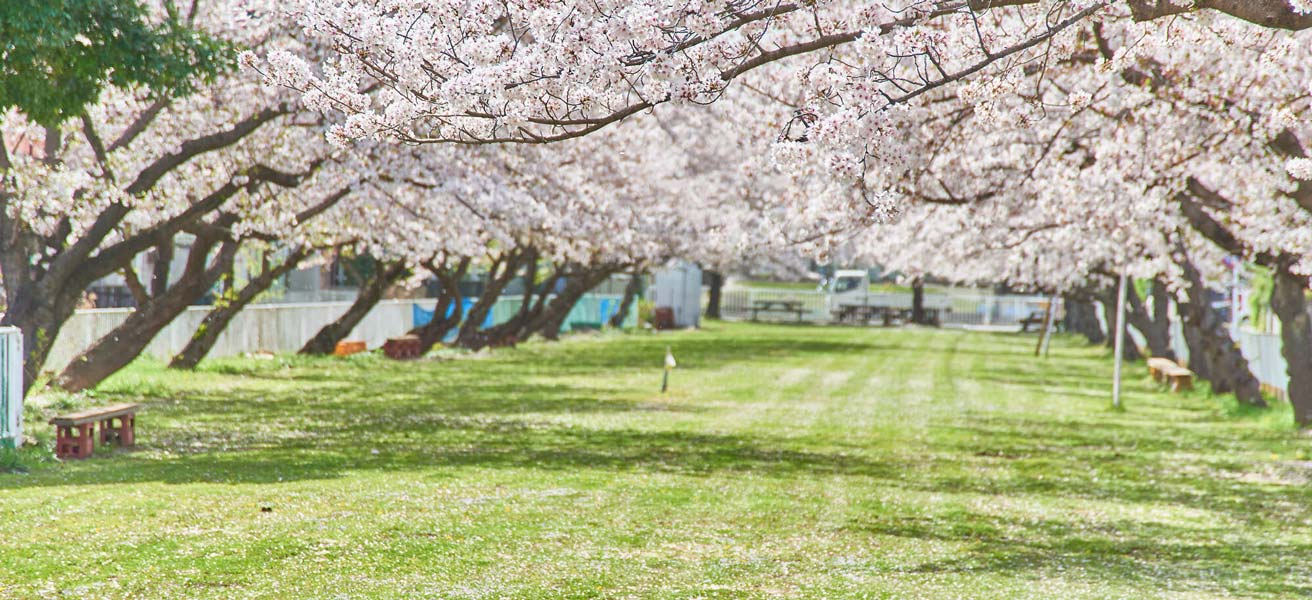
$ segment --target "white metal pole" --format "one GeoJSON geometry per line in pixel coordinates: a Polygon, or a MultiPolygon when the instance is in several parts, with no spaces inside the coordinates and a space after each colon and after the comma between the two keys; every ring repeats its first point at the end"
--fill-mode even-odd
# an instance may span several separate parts
{"type": "Polygon", "coordinates": [[[1125,328],[1125,312],[1127,277],[1123,272],[1120,277],[1116,312],[1114,352],[1113,408],[1121,409],[1121,382],[1122,360],[1124,346],[1125,328]]]}
{"type": "Polygon", "coordinates": [[[1051,338],[1055,323],[1058,306],[1058,296],[1054,295],[1050,297],[1049,305],[1049,309],[1046,320],[1044,333],[1041,345],[1041,350],[1044,357],[1048,356],[1051,338]]]}

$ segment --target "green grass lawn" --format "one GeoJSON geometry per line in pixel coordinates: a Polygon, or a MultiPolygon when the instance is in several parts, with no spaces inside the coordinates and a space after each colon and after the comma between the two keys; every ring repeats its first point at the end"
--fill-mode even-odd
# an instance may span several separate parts
{"type": "Polygon", "coordinates": [[[595,336],[470,356],[396,364],[372,355],[345,359],[218,360],[190,375],[140,363],[105,384],[94,400],[45,397],[47,413],[81,402],[142,401],[138,449],[62,464],[25,454],[31,473],[0,476],[0,597],[277,598],[796,598],[1122,598],[1305,597],[1312,593],[1312,441],[1289,430],[1287,409],[1248,414],[1203,394],[1165,395],[1132,364],[1124,413],[1108,410],[1110,364],[1103,350],[1058,337],[1048,360],[1031,358],[1032,336],[951,331],[717,324],[698,332],[595,336]],[[669,344],[679,361],[669,394],[658,393],[663,352],[669,344]]]}

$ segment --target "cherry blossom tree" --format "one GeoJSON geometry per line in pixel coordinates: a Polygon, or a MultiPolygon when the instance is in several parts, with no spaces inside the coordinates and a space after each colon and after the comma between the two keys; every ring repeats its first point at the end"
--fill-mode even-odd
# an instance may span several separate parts
{"type": "MultiPolygon", "coordinates": [[[[321,143],[323,122],[316,115],[299,111],[294,97],[262,85],[245,74],[235,73],[195,83],[192,95],[168,98],[137,87],[109,87],[72,122],[44,126],[12,109],[2,119],[6,144],[33,150],[5,155],[0,264],[5,279],[6,309],[2,322],[20,327],[25,338],[25,386],[35,382],[49,349],[90,283],[111,273],[123,273],[133,288],[147,291],[142,304],[125,325],[85,352],[57,380],[75,390],[88,386],[127,362],[177,313],[207,290],[227,268],[243,238],[261,230],[270,231],[313,214],[340,198],[334,193],[290,201],[278,191],[294,190],[318,172],[333,151],[321,143]],[[177,237],[194,236],[182,280],[169,285],[166,269],[177,237]],[[148,286],[131,270],[135,256],[153,249],[162,259],[148,286]]],[[[279,15],[255,6],[192,3],[182,10],[196,27],[216,38],[254,48],[304,50],[296,40],[280,35],[279,15]]],[[[172,14],[160,3],[157,14],[172,14]]]]}

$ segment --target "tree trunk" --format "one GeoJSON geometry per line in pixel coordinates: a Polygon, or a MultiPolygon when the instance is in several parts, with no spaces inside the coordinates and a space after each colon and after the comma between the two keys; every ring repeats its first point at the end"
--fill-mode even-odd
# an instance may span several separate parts
{"type": "MultiPolygon", "coordinates": [[[[609,326],[616,328],[622,328],[625,321],[637,296],[641,293],[643,284],[641,272],[634,272],[626,285],[622,301],[617,311],[610,319],[609,326]]],[[[711,306],[715,306],[716,314],[715,318],[719,318],[718,311],[718,294],[713,280],[711,296],[715,301],[711,306]]],[[[711,311],[708,307],[708,318],[711,311]]]]}
{"type": "Polygon", "coordinates": [[[76,297],[72,298],[51,297],[42,298],[43,294],[26,291],[14,295],[27,301],[17,306],[10,304],[0,324],[17,327],[23,336],[23,375],[22,388],[25,395],[38,378],[59,333],[64,325],[76,310],[76,297]]]}
{"type": "MultiPolygon", "coordinates": [[[[1116,325],[1117,287],[1112,287],[1103,291],[1099,296],[1103,308],[1107,331],[1105,346],[1114,350],[1116,334],[1116,325]]],[[[1121,357],[1127,361],[1139,361],[1143,359],[1143,354],[1131,336],[1126,333],[1121,357]]],[[[1127,296],[1133,293],[1133,290],[1127,289],[1127,296]]],[[[1127,318],[1127,326],[1129,321],[1127,318]]]]}
{"type": "Polygon", "coordinates": [[[325,355],[333,353],[338,342],[343,340],[367,315],[382,298],[383,294],[397,281],[404,277],[408,272],[404,260],[386,263],[380,263],[370,278],[363,283],[355,300],[345,313],[336,320],[324,326],[298,351],[301,355],[325,355]]]}
{"type": "Polygon", "coordinates": [[[215,242],[199,238],[191,249],[187,267],[179,281],[169,288],[161,295],[150,299],[147,305],[138,307],[125,321],[99,340],[70,363],[54,381],[54,385],[69,391],[80,391],[92,388],[136,359],[158,333],[194,302],[205,294],[232,265],[239,243],[230,241],[223,242],[214,260],[207,266],[208,255],[215,242]]]}
{"type": "Polygon", "coordinates": [[[428,268],[442,284],[442,289],[435,307],[432,320],[424,325],[413,329],[409,332],[420,339],[420,353],[425,353],[438,343],[453,329],[460,324],[463,316],[462,298],[458,284],[467,272],[470,262],[470,258],[462,258],[453,270],[430,264],[428,268]],[[450,311],[450,316],[446,315],[450,311]]]}
{"type": "Polygon", "coordinates": [[[1154,280],[1153,291],[1154,306],[1151,313],[1132,285],[1127,286],[1127,322],[1144,336],[1151,356],[1175,360],[1175,355],[1170,343],[1170,323],[1166,310],[1159,310],[1165,298],[1164,293],[1160,294],[1156,292],[1160,285],[1154,280]]]}
{"type": "Polygon", "coordinates": [[[1282,354],[1286,362],[1289,379],[1286,392],[1293,409],[1296,423],[1302,428],[1312,424],[1312,320],[1309,316],[1305,294],[1308,286],[1308,278],[1293,274],[1289,258],[1279,261],[1273,270],[1274,286],[1271,301],[1272,308],[1281,323],[1282,354]]]}
{"type": "MultiPolygon", "coordinates": [[[[479,332],[484,345],[499,346],[512,346],[525,339],[535,331],[538,319],[544,314],[550,301],[554,298],[551,294],[570,267],[568,265],[554,271],[541,287],[542,291],[535,297],[526,290],[520,310],[507,321],[495,325],[479,332]]],[[[531,272],[536,272],[536,267],[530,267],[531,272]]]]}
{"type": "MultiPolygon", "coordinates": [[[[708,303],[705,314],[708,319],[721,319],[721,306],[722,290],[724,282],[724,277],[719,271],[708,271],[707,273],[710,280],[708,299],[708,303]]],[[[629,297],[627,287],[626,289],[626,299],[629,297]]]]}
{"type": "MultiPolygon", "coordinates": [[[[1181,326],[1185,342],[1189,352],[1188,368],[1201,380],[1212,381],[1212,372],[1203,341],[1204,334],[1193,322],[1187,319],[1182,319],[1181,326]]],[[[1189,309],[1187,302],[1178,304],[1178,311],[1180,315],[1186,315],[1189,309]]]]}
{"type": "Polygon", "coordinates": [[[537,254],[533,249],[529,248],[522,251],[516,251],[502,257],[494,262],[488,274],[488,282],[479,298],[472,306],[457,334],[456,345],[471,350],[478,350],[490,344],[489,330],[483,330],[482,325],[499,299],[504,290],[515,278],[520,266],[524,267],[523,275],[525,287],[520,315],[529,308],[535,289],[537,254]]]}
{"type": "Polygon", "coordinates": [[[1101,344],[1105,341],[1106,337],[1101,328],[1096,312],[1096,308],[1093,303],[1084,296],[1072,294],[1067,294],[1065,298],[1066,315],[1064,321],[1065,331],[1077,333],[1085,336],[1089,344],[1101,344]]]}
{"type": "Polygon", "coordinates": [[[260,274],[252,279],[230,300],[217,302],[200,324],[183,350],[173,357],[168,366],[175,369],[193,369],[212,349],[217,342],[221,334],[231,322],[233,318],[260,295],[310,255],[309,251],[303,248],[297,248],[277,266],[273,268],[264,268],[260,274]]]}
{"type": "Polygon", "coordinates": [[[560,332],[568,315],[583,296],[613,274],[618,268],[611,266],[604,266],[577,271],[566,279],[566,284],[563,290],[550,302],[541,315],[526,324],[520,336],[520,340],[527,339],[536,332],[546,339],[554,341],[559,339],[560,332]]]}
{"type": "Polygon", "coordinates": [[[913,280],[911,285],[912,290],[911,322],[918,324],[926,324],[926,313],[924,307],[924,291],[923,280],[918,277],[913,280]]]}
{"type": "Polygon", "coordinates": [[[33,263],[32,257],[42,253],[43,242],[40,237],[30,232],[25,224],[10,217],[4,207],[8,200],[0,188],[0,271],[3,275],[5,305],[0,325],[18,327],[23,337],[23,374],[22,389],[25,395],[38,379],[62,327],[73,315],[87,285],[96,278],[113,271],[70,270],[67,261],[60,267],[58,257],[33,263]]]}
{"type": "Polygon", "coordinates": [[[1185,276],[1189,301],[1185,308],[1183,318],[1194,325],[1200,334],[1201,348],[1205,355],[1211,377],[1212,388],[1215,393],[1234,393],[1240,403],[1264,408],[1266,404],[1261,395],[1259,382],[1253,375],[1246,359],[1231,336],[1227,323],[1211,308],[1201,276],[1181,248],[1177,253],[1176,259],[1185,276]]]}

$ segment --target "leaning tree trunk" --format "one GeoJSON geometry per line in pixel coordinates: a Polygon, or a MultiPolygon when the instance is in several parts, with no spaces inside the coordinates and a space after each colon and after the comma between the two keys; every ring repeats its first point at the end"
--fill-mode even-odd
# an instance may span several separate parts
{"type": "Polygon", "coordinates": [[[509,319],[479,332],[482,345],[499,346],[512,346],[528,338],[534,330],[540,318],[546,310],[550,301],[554,299],[550,293],[564,276],[568,267],[555,270],[542,285],[542,291],[535,299],[530,291],[526,290],[520,310],[509,319]]]}
{"type": "Polygon", "coordinates": [[[537,254],[531,247],[521,252],[516,252],[495,261],[489,272],[489,278],[480,297],[474,302],[459,329],[455,344],[460,347],[476,351],[492,343],[489,331],[497,328],[482,329],[482,325],[500,298],[503,291],[515,277],[521,265],[524,269],[523,275],[525,287],[520,314],[529,309],[534,292],[537,267],[537,254]]]}
{"type": "Polygon", "coordinates": [[[405,260],[380,264],[371,277],[365,281],[352,305],[336,320],[324,326],[299,350],[299,354],[312,355],[327,355],[334,351],[338,342],[342,341],[368,314],[378,303],[387,289],[407,274],[405,260]]]}
{"type": "MultiPolygon", "coordinates": [[[[1164,295],[1153,293],[1154,305],[1151,313],[1132,285],[1127,287],[1127,322],[1140,332],[1144,337],[1151,355],[1155,357],[1168,358],[1172,360],[1176,358],[1170,343],[1170,323],[1166,312],[1158,309],[1164,295]]],[[[1158,282],[1153,282],[1154,290],[1158,287],[1158,282]]]]}
{"type": "Polygon", "coordinates": [[[1306,298],[1308,278],[1293,274],[1289,260],[1281,260],[1273,271],[1274,287],[1270,304],[1281,323],[1282,354],[1286,362],[1289,379],[1286,391],[1294,412],[1295,421],[1301,428],[1312,424],[1312,320],[1309,316],[1306,298]]]}
{"type": "Polygon", "coordinates": [[[262,293],[267,290],[282,277],[292,270],[310,254],[307,250],[298,247],[277,266],[270,269],[267,264],[260,274],[246,283],[238,293],[230,300],[217,302],[202,321],[185,347],[173,357],[168,366],[175,369],[193,369],[213,348],[222,333],[236,316],[262,293]]]}
{"type": "MultiPolygon", "coordinates": [[[[634,272],[626,285],[623,298],[617,311],[611,318],[609,322],[610,326],[616,328],[622,328],[624,322],[627,318],[633,303],[637,296],[641,293],[642,287],[642,276],[640,272],[634,272]]],[[[713,282],[712,289],[712,298],[716,298],[716,316],[713,318],[719,318],[718,311],[718,295],[713,282]]],[[[710,315],[710,311],[708,307],[708,318],[710,315]]]]}
{"type": "Polygon", "coordinates": [[[538,318],[534,319],[526,325],[522,333],[521,339],[526,339],[536,332],[549,340],[558,340],[564,321],[583,296],[613,274],[617,269],[612,266],[584,270],[567,278],[565,288],[550,303],[538,318]]]}
{"type": "MultiPolygon", "coordinates": [[[[708,271],[709,285],[708,304],[704,315],[709,319],[721,319],[721,314],[722,292],[724,282],[724,278],[723,274],[717,271],[708,271]]],[[[626,299],[628,299],[628,290],[626,287],[626,299]]]]}
{"type": "Polygon", "coordinates": [[[1217,393],[1233,392],[1240,403],[1264,408],[1267,404],[1261,396],[1260,383],[1252,374],[1249,364],[1231,336],[1227,323],[1212,308],[1206,294],[1206,289],[1200,274],[1182,249],[1177,251],[1176,262],[1181,266],[1187,285],[1186,291],[1189,299],[1184,311],[1183,319],[1194,326],[1200,335],[1202,350],[1205,354],[1211,377],[1212,389],[1217,393]]]}
{"type": "Polygon", "coordinates": [[[212,263],[206,268],[205,261],[213,243],[198,241],[192,248],[187,267],[181,279],[159,296],[151,298],[145,306],[140,306],[122,323],[100,339],[70,363],[53,382],[56,386],[69,391],[82,391],[95,386],[136,359],[158,333],[217,282],[220,276],[231,268],[239,243],[231,241],[224,242],[212,263]]]}
{"type": "Polygon", "coordinates": [[[1064,304],[1066,308],[1066,312],[1064,320],[1064,327],[1066,331],[1080,334],[1085,336],[1089,344],[1102,344],[1106,338],[1098,319],[1095,304],[1082,295],[1068,294],[1065,298],[1064,304]]]}
{"type": "MultiPolygon", "coordinates": [[[[4,313],[0,325],[18,327],[23,339],[23,373],[22,390],[25,395],[40,376],[43,367],[63,326],[74,314],[80,294],[61,292],[41,292],[25,290],[11,294],[11,298],[18,298],[19,302],[9,304],[4,313]]],[[[39,289],[45,286],[30,285],[26,287],[39,289]]]]}
{"type": "MultiPolygon", "coordinates": [[[[23,339],[23,371],[22,390],[26,394],[38,379],[62,328],[74,314],[88,284],[105,273],[88,273],[82,266],[86,263],[55,259],[50,265],[32,263],[31,257],[42,244],[39,237],[26,230],[24,224],[11,218],[4,210],[0,210],[0,271],[3,275],[5,306],[0,317],[0,325],[18,327],[23,339]]],[[[4,189],[0,189],[0,202],[5,199],[4,189]]]]}
{"type": "Polygon", "coordinates": [[[420,342],[420,354],[425,353],[438,343],[461,322],[463,315],[462,299],[458,283],[467,273],[470,262],[470,258],[462,258],[453,270],[429,264],[429,269],[442,284],[442,289],[431,320],[424,325],[411,330],[410,334],[417,336],[420,342]]]}

